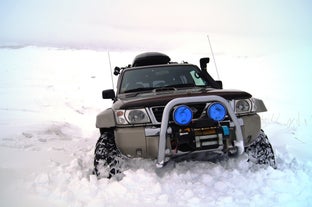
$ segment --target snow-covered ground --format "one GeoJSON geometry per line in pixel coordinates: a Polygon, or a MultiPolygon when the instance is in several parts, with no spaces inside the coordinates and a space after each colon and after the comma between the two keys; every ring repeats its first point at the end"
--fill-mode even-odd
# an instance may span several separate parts
{"type": "MultiPolygon", "coordinates": [[[[312,141],[312,110],[308,107],[311,102],[310,93],[311,63],[308,63],[307,54],[303,51],[296,61],[292,59],[293,55],[286,52],[262,57],[247,57],[217,56],[219,72],[225,88],[235,88],[249,91],[255,96],[264,100],[270,112],[262,114],[263,128],[273,144],[277,159],[278,169],[259,167],[246,162],[246,157],[214,164],[206,162],[187,162],[177,163],[175,167],[160,175],[155,172],[154,161],[137,159],[130,161],[122,179],[98,180],[92,174],[94,146],[99,134],[95,128],[95,115],[112,103],[101,99],[101,91],[111,87],[108,52],[87,50],[65,50],[50,48],[27,47],[18,49],[0,48],[0,206],[73,206],[77,207],[88,206],[92,207],[107,206],[279,206],[312,206],[312,141]]],[[[129,64],[136,53],[128,52],[110,52],[112,66],[129,64]]],[[[180,53],[171,59],[178,61],[184,60],[197,64],[196,55],[190,59],[178,59],[180,53]]],[[[215,68],[210,68],[211,72],[215,74],[215,68]]]]}

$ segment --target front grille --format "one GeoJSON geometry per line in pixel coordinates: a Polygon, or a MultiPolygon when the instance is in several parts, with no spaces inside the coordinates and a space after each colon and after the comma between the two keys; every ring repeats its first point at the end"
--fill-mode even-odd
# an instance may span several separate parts
{"type": "MultiPolygon", "coordinates": [[[[200,117],[203,112],[205,108],[206,104],[188,104],[187,106],[191,108],[193,112],[193,119],[196,119],[200,117]]],[[[163,121],[162,120],[162,116],[164,109],[163,105],[158,107],[152,107],[152,111],[156,120],[159,122],[163,121]]],[[[172,120],[172,116],[170,114],[169,120],[172,120]]]]}
{"type": "Polygon", "coordinates": [[[152,111],[154,115],[156,120],[159,122],[161,122],[162,118],[162,114],[163,114],[164,107],[154,107],[153,109],[152,107],[152,111]]]}

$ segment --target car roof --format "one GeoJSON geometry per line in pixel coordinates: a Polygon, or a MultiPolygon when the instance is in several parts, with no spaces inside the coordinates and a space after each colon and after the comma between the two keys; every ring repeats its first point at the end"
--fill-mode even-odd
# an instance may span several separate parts
{"type": "Polygon", "coordinates": [[[182,66],[193,66],[197,67],[196,65],[185,63],[168,63],[170,64],[166,64],[150,65],[142,66],[132,67],[128,67],[124,68],[124,71],[129,70],[144,69],[153,68],[157,69],[158,68],[160,69],[164,67],[168,67],[171,68],[169,67],[182,66]]]}

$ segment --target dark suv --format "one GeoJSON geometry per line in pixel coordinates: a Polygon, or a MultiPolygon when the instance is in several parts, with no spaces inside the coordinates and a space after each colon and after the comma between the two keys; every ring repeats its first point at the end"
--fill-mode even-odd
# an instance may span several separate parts
{"type": "Polygon", "coordinates": [[[118,172],[119,161],[124,157],[138,157],[155,159],[157,167],[161,168],[170,160],[183,157],[188,158],[203,155],[207,157],[225,156],[234,157],[246,152],[249,156],[249,160],[259,164],[264,164],[275,167],[275,161],[272,147],[267,137],[261,129],[261,120],[257,113],[267,111],[262,100],[254,98],[248,93],[243,91],[222,89],[222,82],[214,80],[207,71],[208,58],[201,58],[200,63],[200,68],[195,65],[186,63],[172,63],[167,55],[161,53],[149,52],[137,56],[134,60],[133,64],[123,68],[116,67],[113,73],[118,76],[116,95],[113,89],[105,90],[101,93],[104,99],[113,99],[113,106],[97,115],[96,126],[100,132],[100,137],[95,146],[94,171],[99,177],[110,177],[118,172]]]}

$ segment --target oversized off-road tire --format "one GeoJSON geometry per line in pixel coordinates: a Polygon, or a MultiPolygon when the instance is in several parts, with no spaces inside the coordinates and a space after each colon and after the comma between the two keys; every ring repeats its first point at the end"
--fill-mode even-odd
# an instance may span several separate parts
{"type": "Polygon", "coordinates": [[[114,132],[111,130],[107,130],[103,132],[102,132],[100,137],[97,142],[95,147],[94,158],[94,172],[97,176],[99,178],[110,178],[114,175],[118,173],[120,173],[120,164],[121,154],[119,150],[117,149],[114,138],[114,132]]]}
{"type": "Polygon", "coordinates": [[[250,161],[257,164],[264,165],[268,165],[274,168],[275,170],[276,166],[276,163],[273,149],[271,144],[270,143],[268,138],[262,129],[259,134],[253,143],[249,146],[245,148],[245,152],[247,153],[248,157],[248,161],[250,161]]]}

